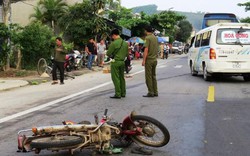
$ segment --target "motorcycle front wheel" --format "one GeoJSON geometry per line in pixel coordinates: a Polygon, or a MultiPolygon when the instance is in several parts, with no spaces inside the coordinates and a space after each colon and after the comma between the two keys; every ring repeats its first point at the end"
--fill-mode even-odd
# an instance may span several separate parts
{"type": "Polygon", "coordinates": [[[40,58],[37,65],[37,71],[39,75],[41,75],[46,72],[46,70],[48,66],[46,60],[44,58],[40,58]]]}
{"type": "Polygon", "coordinates": [[[51,136],[49,137],[44,137],[32,140],[30,144],[31,147],[33,148],[42,149],[57,148],[61,148],[72,147],[81,144],[83,142],[83,138],[82,138],[78,136],[51,136]]]}
{"type": "Polygon", "coordinates": [[[133,129],[138,128],[136,129],[140,128],[142,132],[141,133],[143,134],[139,135],[136,135],[132,136],[132,139],[142,144],[153,147],[160,147],[164,146],[168,143],[170,139],[170,135],[169,132],[165,126],[157,120],[153,118],[146,116],[138,115],[136,115],[132,117],[132,120],[136,126],[137,127],[130,127],[130,129],[133,128],[133,129]]]}

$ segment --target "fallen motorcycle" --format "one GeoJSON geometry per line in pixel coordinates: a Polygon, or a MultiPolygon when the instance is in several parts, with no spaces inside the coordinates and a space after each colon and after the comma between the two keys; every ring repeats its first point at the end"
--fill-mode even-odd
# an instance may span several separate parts
{"type": "Polygon", "coordinates": [[[155,119],[148,116],[136,115],[134,111],[128,116],[124,120],[121,124],[111,119],[111,116],[107,116],[108,109],[105,109],[104,115],[100,121],[100,123],[97,116],[95,116],[95,124],[88,122],[83,122],[76,124],[70,121],[64,121],[62,125],[35,127],[31,129],[26,130],[22,130],[18,132],[18,152],[22,152],[33,151],[37,154],[39,154],[41,150],[47,149],[53,151],[65,150],[69,150],[72,155],[75,150],[80,149],[93,149],[98,151],[102,153],[106,153],[113,154],[113,146],[111,143],[113,139],[118,140],[129,145],[134,142],[144,145],[154,147],[160,147],[164,146],[169,142],[170,136],[168,131],[166,127],[161,123],[155,119]],[[26,135],[27,133],[31,133],[31,135],[26,135]]]}

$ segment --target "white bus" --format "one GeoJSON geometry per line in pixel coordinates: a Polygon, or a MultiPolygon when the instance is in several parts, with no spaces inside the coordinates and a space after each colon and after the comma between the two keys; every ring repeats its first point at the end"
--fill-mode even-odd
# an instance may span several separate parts
{"type": "Polygon", "coordinates": [[[238,75],[243,77],[245,81],[250,81],[250,24],[246,23],[220,23],[213,26],[203,29],[196,34],[193,39],[189,51],[188,58],[188,62],[192,76],[197,75],[199,72],[203,74],[203,78],[207,81],[211,79],[213,75],[218,74],[238,75]]]}

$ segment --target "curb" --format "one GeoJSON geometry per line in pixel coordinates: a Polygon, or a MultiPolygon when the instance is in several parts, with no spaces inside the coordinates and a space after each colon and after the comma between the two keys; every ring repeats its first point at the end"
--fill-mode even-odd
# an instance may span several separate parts
{"type": "Polygon", "coordinates": [[[29,82],[25,80],[0,80],[0,92],[2,91],[6,91],[22,87],[28,86],[29,84],[29,82]]]}

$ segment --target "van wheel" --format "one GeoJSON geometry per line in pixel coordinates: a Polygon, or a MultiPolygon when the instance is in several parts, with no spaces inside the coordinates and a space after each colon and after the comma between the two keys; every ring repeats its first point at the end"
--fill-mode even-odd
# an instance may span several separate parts
{"type": "Polygon", "coordinates": [[[197,76],[198,74],[198,72],[194,70],[193,64],[191,62],[190,65],[190,71],[192,76],[197,76]]]}
{"type": "Polygon", "coordinates": [[[244,74],[243,77],[244,81],[246,81],[246,82],[250,81],[250,74],[244,74]]]}
{"type": "Polygon", "coordinates": [[[207,69],[206,65],[203,65],[203,79],[206,81],[210,81],[211,79],[211,77],[207,71],[207,69]]]}

